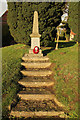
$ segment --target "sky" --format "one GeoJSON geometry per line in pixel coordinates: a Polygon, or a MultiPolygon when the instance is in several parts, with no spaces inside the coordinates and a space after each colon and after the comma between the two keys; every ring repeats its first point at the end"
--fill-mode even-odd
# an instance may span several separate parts
{"type": "Polygon", "coordinates": [[[7,4],[6,0],[0,0],[0,18],[7,9],[7,4]]]}

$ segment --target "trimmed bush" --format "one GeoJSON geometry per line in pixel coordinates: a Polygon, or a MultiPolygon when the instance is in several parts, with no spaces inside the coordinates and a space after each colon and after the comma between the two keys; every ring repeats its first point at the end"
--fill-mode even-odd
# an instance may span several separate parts
{"type": "Polygon", "coordinates": [[[63,10],[65,3],[63,2],[47,2],[49,3],[45,2],[8,2],[8,18],[7,16],[8,20],[7,21],[9,26],[10,32],[14,39],[17,43],[22,43],[30,45],[30,35],[32,32],[33,19],[34,11],[36,10],[38,11],[39,21],[39,31],[41,32],[38,32],[42,35],[41,38],[41,45],[47,46],[51,41],[53,42],[56,35],[56,28],[59,24],[61,21],[61,15],[63,14],[63,10]]]}

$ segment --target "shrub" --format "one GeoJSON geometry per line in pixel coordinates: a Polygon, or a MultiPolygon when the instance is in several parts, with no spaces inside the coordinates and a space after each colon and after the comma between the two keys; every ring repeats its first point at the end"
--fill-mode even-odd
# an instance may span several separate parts
{"type": "Polygon", "coordinates": [[[65,3],[64,2],[58,3],[60,2],[47,2],[49,3],[45,2],[8,2],[8,19],[7,21],[9,26],[10,32],[16,42],[19,43],[30,44],[30,35],[32,32],[33,16],[35,10],[37,10],[39,15],[39,26],[40,32],[38,32],[42,35],[41,38],[41,45],[47,46],[50,41],[54,41],[54,39],[56,35],[56,28],[59,24],[61,21],[61,16],[63,13],[63,11],[62,11],[64,7],[65,3]]]}

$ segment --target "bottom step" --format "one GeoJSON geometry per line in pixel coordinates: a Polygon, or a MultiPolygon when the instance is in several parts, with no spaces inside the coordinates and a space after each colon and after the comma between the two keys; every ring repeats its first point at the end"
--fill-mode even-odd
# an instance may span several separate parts
{"type": "Polygon", "coordinates": [[[15,111],[11,111],[10,115],[17,117],[26,117],[24,118],[32,117],[30,118],[35,117],[59,117],[63,116],[63,118],[66,118],[66,116],[63,111],[58,112],[52,111],[48,112],[50,111],[46,112],[41,111],[37,112],[29,112],[21,111],[23,112],[15,111]]]}
{"type": "Polygon", "coordinates": [[[52,94],[18,94],[19,97],[24,100],[38,100],[36,101],[43,100],[41,101],[46,100],[53,100],[56,105],[60,108],[66,109],[65,108],[65,106],[57,100],[55,96],[52,94]]]}

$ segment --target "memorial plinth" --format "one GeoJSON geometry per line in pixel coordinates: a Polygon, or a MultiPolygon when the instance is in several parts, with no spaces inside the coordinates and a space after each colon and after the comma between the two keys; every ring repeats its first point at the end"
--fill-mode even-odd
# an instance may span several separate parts
{"type": "Polygon", "coordinates": [[[39,53],[41,53],[40,44],[40,39],[41,35],[39,34],[38,21],[38,12],[36,10],[34,13],[33,26],[32,34],[30,35],[31,39],[31,50],[30,48],[29,53],[33,53],[33,50],[36,45],[39,49],[39,53]]]}

